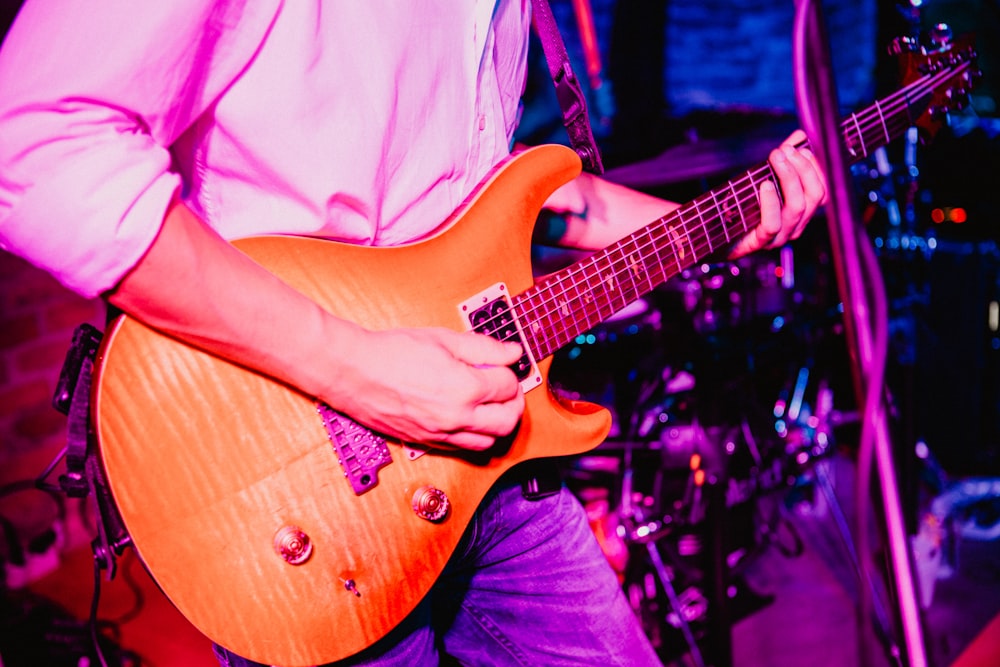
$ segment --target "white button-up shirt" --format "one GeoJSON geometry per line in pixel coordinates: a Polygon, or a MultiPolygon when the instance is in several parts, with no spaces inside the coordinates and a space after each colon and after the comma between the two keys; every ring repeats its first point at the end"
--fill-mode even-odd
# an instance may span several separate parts
{"type": "Polygon", "coordinates": [[[27,0],[0,52],[0,246],[46,269],[79,294],[94,296],[114,286],[151,246],[171,198],[179,189],[189,205],[226,239],[266,233],[308,234],[361,244],[392,245],[420,239],[435,230],[498,160],[508,154],[523,91],[530,17],[529,0],[166,0],[159,2],[68,0],[27,0]]]}

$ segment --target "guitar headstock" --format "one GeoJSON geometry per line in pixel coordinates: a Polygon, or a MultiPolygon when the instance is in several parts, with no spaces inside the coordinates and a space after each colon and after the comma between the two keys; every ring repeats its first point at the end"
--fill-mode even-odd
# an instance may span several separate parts
{"type": "Polygon", "coordinates": [[[898,56],[902,83],[907,85],[922,78],[933,79],[930,100],[922,114],[912,122],[918,127],[924,140],[931,139],[946,122],[948,113],[958,111],[968,106],[970,93],[981,74],[976,63],[975,37],[972,33],[953,39],[950,28],[944,24],[938,24],[929,32],[927,44],[923,45],[911,38],[899,38],[893,41],[889,48],[890,54],[898,56]]]}

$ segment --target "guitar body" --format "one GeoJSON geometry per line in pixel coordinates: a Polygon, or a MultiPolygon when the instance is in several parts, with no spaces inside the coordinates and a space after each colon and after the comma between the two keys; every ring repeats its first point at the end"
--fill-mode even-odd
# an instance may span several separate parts
{"type": "MultiPolygon", "coordinates": [[[[418,604],[441,572],[486,492],[507,469],[527,459],[580,453],[596,446],[607,433],[611,417],[597,405],[559,401],[544,383],[526,394],[527,410],[515,436],[496,456],[478,458],[431,451],[411,459],[401,443],[388,443],[393,461],[378,471],[378,484],[360,495],[350,486],[314,400],[282,384],[160,334],[125,316],[111,327],[99,352],[94,392],[94,422],[104,468],[116,503],[136,549],[155,581],[180,612],[213,641],[256,661],[284,666],[321,664],[350,656],[380,639],[418,604]],[[429,485],[447,493],[451,512],[439,523],[418,517],[411,506],[414,492],[429,485]],[[307,535],[313,551],[302,564],[289,564],[274,548],[275,534],[291,526],[307,535]]],[[[578,174],[580,160],[567,148],[551,145],[527,151],[500,166],[432,239],[397,248],[360,247],[309,238],[261,237],[235,242],[244,252],[334,314],[374,329],[402,326],[438,326],[467,330],[457,305],[499,281],[514,295],[531,287],[530,239],[535,217],[549,193],[578,174]]],[[[545,377],[551,360],[540,360],[539,369],[545,377]]]]}

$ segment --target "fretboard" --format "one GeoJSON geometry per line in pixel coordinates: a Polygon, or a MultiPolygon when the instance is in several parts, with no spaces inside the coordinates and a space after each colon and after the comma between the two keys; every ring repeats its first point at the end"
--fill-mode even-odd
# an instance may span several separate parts
{"type": "MultiPolygon", "coordinates": [[[[617,242],[545,278],[513,299],[515,312],[525,332],[527,343],[536,359],[544,358],[676,275],[725,249],[760,222],[759,189],[768,180],[777,186],[777,178],[766,161],[721,186],[701,195],[617,242]]],[[[846,118],[840,125],[849,161],[861,160],[904,133],[927,108],[938,89],[971,65],[965,62],[920,77],[895,93],[846,118]]]]}

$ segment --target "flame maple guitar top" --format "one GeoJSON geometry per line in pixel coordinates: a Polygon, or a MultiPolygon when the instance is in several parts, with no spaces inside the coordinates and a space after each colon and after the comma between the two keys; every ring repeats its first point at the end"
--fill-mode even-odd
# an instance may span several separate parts
{"type": "MultiPolygon", "coordinates": [[[[446,453],[429,453],[410,461],[400,443],[389,443],[393,461],[379,471],[378,485],[358,496],[349,484],[314,401],[290,387],[162,335],[125,316],[110,328],[99,353],[94,393],[94,420],[102,459],[113,495],[136,549],[154,579],[179,611],[212,640],[255,661],[286,666],[322,664],[352,655],[380,639],[419,604],[443,568],[482,498],[499,476],[521,460],[579,453],[595,447],[607,433],[611,417],[599,406],[558,401],[544,384],[527,394],[527,411],[509,448],[496,457],[473,461],[446,453]],[[427,484],[446,492],[452,504],[448,518],[436,524],[418,517],[410,505],[414,492],[427,484]],[[274,536],[289,525],[301,529],[313,545],[310,557],[299,566],[288,563],[274,550],[274,536]]],[[[525,152],[500,166],[432,238],[416,244],[392,248],[359,247],[306,237],[259,237],[236,241],[237,247],[334,314],[374,329],[402,326],[442,326],[466,331],[457,304],[500,281],[515,295],[531,287],[530,240],[535,217],[549,193],[579,173],[579,159],[567,148],[547,145],[525,152]]],[[[541,360],[539,368],[546,377],[550,360],[541,360]]]]}

